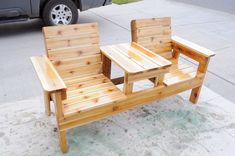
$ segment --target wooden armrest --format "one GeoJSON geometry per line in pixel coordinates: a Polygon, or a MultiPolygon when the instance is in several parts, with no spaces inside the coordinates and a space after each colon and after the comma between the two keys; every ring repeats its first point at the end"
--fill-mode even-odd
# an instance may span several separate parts
{"type": "MultiPolygon", "coordinates": [[[[179,48],[185,49],[187,50],[182,50],[182,53],[187,55],[189,57],[186,53],[192,53],[192,55],[196,55],[200,57],[208,58],[213,56],[216,54],[210,50],[207,49],[198,45],[181,38],[176,36],[173,36],[172,39],[173,46],[175,46],[179,48]]],[[[193,59],[195,58],[190,57],[193,59]]]]}
{"type": "Polygon", "coordinates": [[[47,57],[48,56],[35,56],[30,58],[32,62],[36,72],[40,80],[44,90],[50,92],[61,90],[67,89],[66,88],[66,86],[63,81],[59,75],[51,62],[47,57]]]}

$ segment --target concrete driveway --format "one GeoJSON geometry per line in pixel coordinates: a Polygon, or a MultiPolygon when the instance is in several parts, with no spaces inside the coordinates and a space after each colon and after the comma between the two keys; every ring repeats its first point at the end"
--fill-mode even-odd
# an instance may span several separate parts
{"type": "Polygon", "coordinates": [[[185,2],[185,3],[198,5],[204,7],[210,8],[212,9],[219,10],[230,13],[235,14],[235,1],[233,0],[172,0],[174,1],[185,2]]]}

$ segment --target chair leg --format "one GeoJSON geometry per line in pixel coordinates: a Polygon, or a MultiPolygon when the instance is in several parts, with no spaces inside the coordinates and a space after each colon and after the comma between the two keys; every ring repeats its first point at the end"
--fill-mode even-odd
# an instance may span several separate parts
{"type": "Polygon", "coordinates": [[[66,130],[62,130],[64,131],[59,131],[59,141],[61,150],[63,153],[67,153],[68,151],[67,143],[66,136],[66,130]]]}
{"type": "Polygon", "coordinates": [[[46,91],[44,91],[44,96],[45,110],[46,113],[49,117],[51,115],[50,102],[50,93],[49,93],[46,91]]]}
{"type": "Polygon", "coordinates": [[[199,86],[199,87],[192,89],[190,97],[190,101],[194,104],[196,104],[198,102],[199,96],[202,86],[199,86]]]}

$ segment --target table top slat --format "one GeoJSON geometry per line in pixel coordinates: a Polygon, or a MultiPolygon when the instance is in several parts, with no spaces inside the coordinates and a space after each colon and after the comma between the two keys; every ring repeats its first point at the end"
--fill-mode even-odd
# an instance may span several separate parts
{"type": "MultiPolygon", "coordinates": [[[[156,58],[160,57],[159,56],[152,54],[154,55],[148,55],[150,54],[143,52],[145,51],[142,51],[137,48],[133,46],[129,46],[131,50],[132,51],[133,51],[142,57],[153,63],[155,68],[158,66],[158,67],[162,67],[164,65],[162,63],[155,59],[156,58]]],[[[128,47],[128,45],[124,44],[122,45],[125,46],[127,49],[128,47]]]]}
{"type": "Polygon", "coordinates": [[[135,49],[130,46],[131,45],[125,44],[121,44],[114,47],[129,58],[134,62],[145,69],[145,70],[149,70],[157,67],[159,66],[155,63],[144,57],[135,49]]]}
{"type": "Polygon", "coordinates": [[[109,58],[109,59],[113,61],[126,72],[131,74],[134,73],[145,72],[159,69],[167,67],[170,67],[171,63],[171,62],[158,55],[151,51],[141,46],[136,43],[128,44],[130,43],[123,43],[125,44],[110,45],[101,47],[101,50],[102,54],[109,58]]]}
{"type": "Polygon", "coordinates": [[[144,57],[149,57],[147,58],[153,61],[157,64],[161,66],[168,66],[172,64],[171,62],[167,60],[163,57],[155,53],[150,50],[147,50],[149,49],[143,47],[140,45],[136,43],[132,43],[132,47],[139,50],[139,52],[140,52],[146,56],[144,57]]]}
{"type": "Polygon", "coordinates": [[[111,46],[104,46],[106,47],[101,47],[101,50],[104,55],[116,63],[118,66],[124,70],[129,73],[135,73],[142,72],[144,69],[136,64],[135,62],[131,61],[130,62],[130,58],[126,57],[121,53],[111,46]]]}

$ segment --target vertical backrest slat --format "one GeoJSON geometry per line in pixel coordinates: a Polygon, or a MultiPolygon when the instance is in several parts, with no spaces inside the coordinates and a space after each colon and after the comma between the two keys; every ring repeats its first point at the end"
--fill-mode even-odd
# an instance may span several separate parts
{"type": "Polygon", "coordinates": [[[161,18],[156,18],[142,19],[134,20],[131,22],[132,40],[132,41],[137,43],[152,51],[161,55],[168,58],[172,56],[172,52],[171,35],[171,18],[169,17],[165,17],[161,18]]]}
{"type": "Polygon", "coordinates": [[[48,58],[52,61],[58,72],[62,78],[67,78],[80,76],[85,75],[97,74],[101,72],[101,57],[99,43],[99,38],[98,27],[97,23],[90,23],[88,24],[79,24],[63,26],[43,27],[43,31],[48,58]]]}

